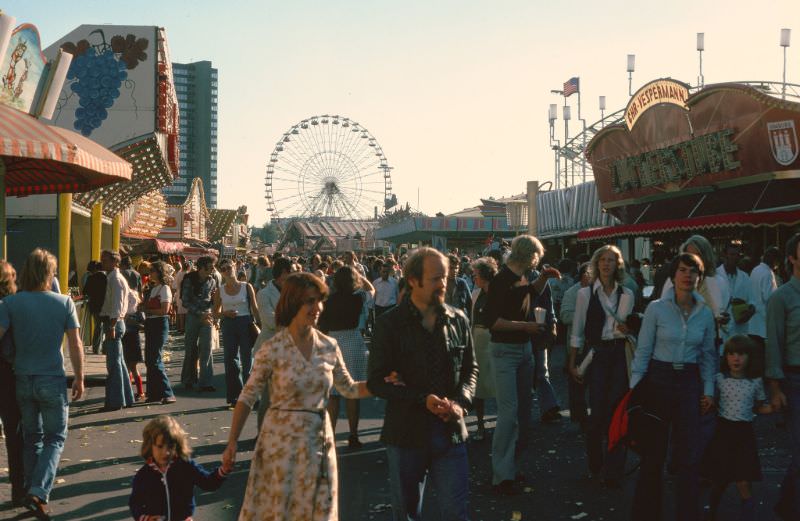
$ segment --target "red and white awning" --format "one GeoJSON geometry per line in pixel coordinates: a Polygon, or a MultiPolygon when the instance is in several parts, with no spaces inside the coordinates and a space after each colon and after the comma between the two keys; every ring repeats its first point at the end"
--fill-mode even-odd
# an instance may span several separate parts
{"type": "Polygon", "coordinates": [[[581,231],[577,235],[578,241],[589,241],[628,237],[647,236],[678,231],[688,231],[739,226],[754,227],[765,226],[792,225],[800,223],[800,210],[792,210],[732,213],[697,217],[693,218],[678,219],[605,227],[581,231]]]}
{"type": "Polygon", "coordinates": [[[0,150],[6,173],[6,194],[18,196],[36,194],[82,192],[120,181],[130,181],[132,173],[131,164],[100,145],[74,132],[46,124],[25,113],[4,105],[0,105],[0,150]]]}

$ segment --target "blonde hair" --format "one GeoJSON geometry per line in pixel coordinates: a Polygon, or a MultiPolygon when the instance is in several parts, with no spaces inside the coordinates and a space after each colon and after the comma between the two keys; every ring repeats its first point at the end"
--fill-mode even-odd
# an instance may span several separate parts
{"type": "Polygon", "coordinates": [[[177,421],[173,418],[167,415],[161,415],[150,421],[145,427],[143,431],[143,442],[141,450],[141,455],[146,461],[152,457],[152,448],[157,442],[159,436],[162,436],[163,442],[169,445],[174,445],[176,456],[183,460],[188,460],[191,455],[191,449],[188,443],[188,436],[177,421]]]}
{"type": "Polygon", "coordinates": [[[5,260],[0,259],[0,298],[16,293],[17,289],[16,284],[16,272],[12,264],[5,260]]]}
{"type": "Polygon", "coordinates": [[[599,278],[599,261],[603,254],[610,251],[616,255],[617,259],[617,265],[614,274],[614,280],[619,284],[623,283],[625,274],[624,265],[624,260],[620,249],[614,245],[604,245],[597,249],[592,256],[588,270],[592,284],[599,278]]]}
{"type": "Polygon", "coordinates": [[[23,291],[37,291],[42,289],[45,284],[49,285],[56,273],[57,263],[55,256],[45,249],[39,248],[35,248],[29,255],[26,260],[22,273],[20,286],[23,291]]]}
{"type": "Polygon", "coordinates": [[[536,254],[540,260],[544,255],[544,248],[541,242],[535,237],[531,235],[521,235],[514,238],[511,244],[511,250],[507,262],[513,262],[522,264],[526,264],[530,263],[536,254]]]}

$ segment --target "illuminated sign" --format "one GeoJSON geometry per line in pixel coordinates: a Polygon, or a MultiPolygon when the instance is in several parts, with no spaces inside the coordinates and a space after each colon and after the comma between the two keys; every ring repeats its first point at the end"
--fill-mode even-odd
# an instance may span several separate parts
{"type": "Polygon", "coordinates": [[[631,130],[641,115],[649,109],[660,104],[669,104],[676,105],[684,109],[688,110],[686,103],[689,96],[688,85],[674,80],[664,79],[659,79],[651,82],[640,88],[631,98],[626,108],[625,115],[625,120],[628,130],[631,130]]]}
{"type": "Polygon", "coordinates": [[[733,129],[727,129],[697,137],[668,147],[647,152],[634,156],[615,160],[611,166],[612,191],[618,193],[645,187],[688,180],[706,174],[735,170],[739,168],[741,163],[733,155],[739,148],[731,139],[733,129]]]}

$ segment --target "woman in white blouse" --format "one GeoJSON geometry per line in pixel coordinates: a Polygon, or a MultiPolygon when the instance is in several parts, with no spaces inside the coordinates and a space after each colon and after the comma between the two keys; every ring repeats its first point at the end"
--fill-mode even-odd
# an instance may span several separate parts
{"type": "Polygon", "coordinates": [[[624,322],[633,309],[635,299],[632,290],[621,286],[625,274],[623,257],[618,247],[606,244],[594,252],[589,270],[591,283],[578,291],[573,320],[568,367],[571,377],[578,383],[582,384],[585,377],[589,390],[589,404],[591,409],[586,439],[589,470],[593,477],[599,477],[603,484],[611,488],[618,488],[624,472],[625,451],[619,446],[606,454],[606,445],[603,441],[615,408],[628,389],[628,375],[625,348],[625,341],[628,330],[624,322]],[[587,375],[581,375],[575,365],[580,351],[584,353],[593,352],[587,375]]]}

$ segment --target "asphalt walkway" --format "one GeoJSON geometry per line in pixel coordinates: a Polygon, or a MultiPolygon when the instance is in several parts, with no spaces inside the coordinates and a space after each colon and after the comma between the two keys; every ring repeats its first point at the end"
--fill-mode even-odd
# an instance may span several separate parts
{"type": "MultiPolygon", "coordinates": [[[[218,464],[226,442],[232,413],[225,404],[222,352],[215,352],[215,393],[186,392],[177,384],[182,358],[182,337],[172,335],[165,358],[171,382],[176,386],[177,403],[165,406],[140,404],[118,412],[100,412],[104,398],[102,380],[106,365],[102,356],[88,355],[87,377],[90,381],[85,398],[71,405],[69,435],[50,502],[56,519],[104,521],[131,519],[127,505],[132,477],[142,463],[139,453],[144,423],[159,414],[174,414],[190,434],[195,458],[209,469],[218,464]]],[[[621,521],[627,519],[635,481],[636,457],[630,454],[627,465],[631,473],[620,490],[608,490],[587,478],[581,430],[566,419],[557,424],[534,424],[521,467],[529,479],[522,495],[501,498],[490,493],[491,439],[469,443],[471,491],[470,503],[471,519],[489,521],[524,520],[590,520],[621,521]]],[[[391,521],[391,514],[385,452],[378,440],[383,416],[383,401],[373,398],[362,401],[362,419],[358,430],[365,447],[357,452],[347,449],[347,424],[343,413],[336,429],[340,476],[340,519],[344,521],[391,521]]],[[[778,496],[780,482],[789,458],[787,431],[775,428],[776,416],[758,418],[757,430],[764,481],[755,485],[759,520],[774,520],[771,509],[778,496]]],[[[237,469],[218,492],[197,492],[196,520],[236,520],[246,484],[255,433],[254,416],[242,433],[237,469]]],[[[24,510],[11,508],[4,445],[0,449],[0,520],[31,518],[24,510]]],[[[562,404],[566,402],[562,349],[552,352],[552,377],[562,404]]],[[[720,519],[737,519],[738,502],[733,488],[726,493],[720,519]]],[[[435,501],[426,502],[424,520],[437,520],[435,501]]],[[[665,504],[671,513],[672,483],[667,479],[665,504]]],[[[489,426],[493,426],[494,404],[487,403],[489,426]]],[[[470,430],[474,430],[474,416],[469,417],[470,430]]],[[[536,404],[533,417],[540,418],[536,404]]]]}

